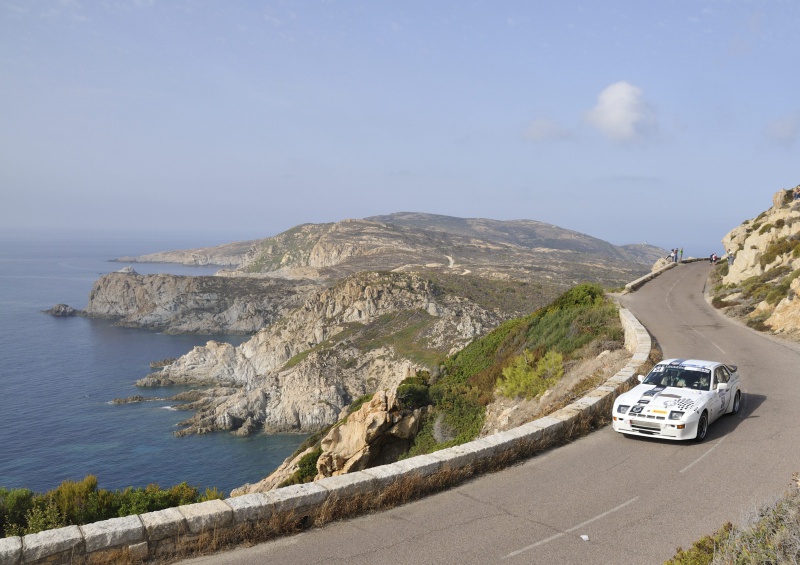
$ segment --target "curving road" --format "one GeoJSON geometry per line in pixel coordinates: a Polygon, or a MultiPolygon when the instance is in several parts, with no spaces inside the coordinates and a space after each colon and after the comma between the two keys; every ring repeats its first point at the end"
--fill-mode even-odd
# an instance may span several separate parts
{"type": "Polygon", "coordinates": [[[708,358],[739,365],[743,381],[743,405],[738,415],[724,417],[711,426],[707,440],[699,444],[620,436],[607,427],[577,441],[513,467],[403,507],[331,525],[250,548],[184,561],[188,564],[326,563],[347,565],[385,563],[401,564],[442,563],[642,564],[661,563],[672,556],[678,546],[688,547],[695,539],[712,532],[727,521],[737,522],[763,502],[780,495],[800,468],[800,347],[756,333],[721,316],[702,297],[709,266],[703,262],[679,265],[620,301],[638,317],[660,344],[665,357],[708,358]]]}

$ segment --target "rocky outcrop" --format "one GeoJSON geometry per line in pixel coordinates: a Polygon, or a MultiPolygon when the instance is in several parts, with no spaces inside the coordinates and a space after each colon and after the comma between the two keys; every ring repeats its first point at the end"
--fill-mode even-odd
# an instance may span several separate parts
{"type": "Polygon", "coordinates": [[[391,388],[416,371],[436,362],[497,325],[505,316],[484,309],[465,298],[446,293],[420,275],[397,273],[363,273],[349,278],[332,288],[317,293],[284,319],[260,331],[238,347],[213,341],[192,350],[174,363],[138,382],[141,386],[179,383],[223,385],[237,388],[209,389],[205,399],[188,407],[198,412],[184,423],[187,427],[182,433],[201,433],[216,430],[236,431],[249,420],[253,430],[313,432],[336,422],[343,408],[361,395],[391,388]]]}
{"type": "Polygon", "coordinates": [[[730,315],[743,318],[752,327],[800,339],[800,250],[800,200],[792,200],[792,190],[781,190],[773,196],[773,206],[753,220],[748,220],[725,236],[723,243],[728,251],[727,273],[722,277],[722,288],[714,301],[730,315]]]}
{"type": "MultiPolygon", "coordinates": [[[[317,286],[311,283],[302,283],[260,278],[233,278],[208,276],[194,277],[170,275],[141,275],[134,273],[116,272],[105,275],[96,281],[90,293],[88,307],[79,313],[88,317],[114,319],[118,325],[158,330],[165,333],[232,334],[250,334],[279,319],[298,306],[317,286]]],[[[68,315],[69,309],[66,305],[60,305],[49,312],[55,315],[68,315]]]]}
{"type": "MultiPolygon", "coordinates": [[[[353,412],[341,423],[330,430],[320,442],[320,452],[316,463],[317,473],[314,480],[348,473],[396,461],[404,453],[408,451],[419,429],[428,408],[403,409],[398,402],[395,390],[388,392],[382,390],[375,393],[372,399],[353,412]]],[[[258,483],[245,485],[231,492],[232,496],[271,490],[284,483],[297,473],[302,459],[316,449],[312,446],[285,461],[278,469],[258,483]]]]}
{"type": "Polygon", "coordinates": [[[426,407],[409,410],[401,409],[394,390],[389,393],[382,391],[376,392],[371,401],[360,408],[350,415],[343,424],[334,427],[321,442],[322,452],[317,462],[318,473],[315,479],[338,475],[396,461],[400,455],[408,451],[426,412],[426,407]]]}
{"type": "Polygon", "coordinates": [[[773,206],[753,220],[749,220],[727,234],[722,240],[727,252],[734,255],[734,260],[723,280],[723,284],[737,284],[748,278],[761,275],[771,269],[785,265],[789,266],[793,269],[800,267],[800,261],[790,253],[778,253],[768,256],[768,252],[778,241],[790,238],[797,238],[800,233],[800,201],[787,200],[787,191],[781,190],[773,196],[773,206]],[[772,257],[767,261],[761,260],[772,257]]]}
{"type": "Polygon", "coordinates": [[[66,304],[61,303],[54,306],[50,309],[42,312],[50,315],[58,317],[68,317],[79,316],[83,315],[83,312],[72,307],[66,304]]]}
{"type": "Polygon", "coordinates": [[[795,278],[790,284],[789,291],[786,297],[779,302],[770,315],[764,323],[776,333],[789,334],[795,337],[800,337],[800,278],[795,278]]]}

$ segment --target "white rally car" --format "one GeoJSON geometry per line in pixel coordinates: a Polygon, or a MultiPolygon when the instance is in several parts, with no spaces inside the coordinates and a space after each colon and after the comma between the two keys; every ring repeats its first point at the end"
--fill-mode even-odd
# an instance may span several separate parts
{"type": "Polygon", "coordinates": [[[706,436],[709,424],[725,413],[738,413],[741,402],[740,380],[736,366],[705,360],[669,359],[657,364],[646,377],[639,375],[640,384],[615,399],[612,413],[614,430],[623,434],[637,435],[676,440],[693,439],[700,441],[706,436]]]}

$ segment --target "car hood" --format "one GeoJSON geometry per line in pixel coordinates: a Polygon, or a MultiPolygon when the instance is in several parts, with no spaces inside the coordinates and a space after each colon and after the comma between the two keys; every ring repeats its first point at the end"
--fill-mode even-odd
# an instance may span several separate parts
{"type": "Polygon", "coordinates": [[[692,389],[641,384],[618,397],[616,404],[634,405],[639,404],[645,405],[650,411],[659,409],[667,411],[676,410],[686,412],[703,403],[711,392],[707,391],[698,391],[692,389]]]}

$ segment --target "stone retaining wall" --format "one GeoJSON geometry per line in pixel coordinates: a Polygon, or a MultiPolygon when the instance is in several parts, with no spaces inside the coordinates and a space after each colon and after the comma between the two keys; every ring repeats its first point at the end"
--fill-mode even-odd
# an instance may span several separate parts
{"type": "Polygon", "coordinates": [[[133,563],[191,553],[216,547],[219,540],[236,539],[237,532],[257,530],[265,524],[291,521],[302,524],[308,517],[320,516],[335,506],[369,497],[403,481],[422,481],[469,470],[491,468],[491,462],[530,454],[562,443],[580,434],[579,429],[610,414],[614,398],[633,384],[638,370],[647,362],[651,349],[651,340],[647,331],[629,311],[620,308],[620,316],[625,333],[625,347],[633,355],[627,366],[597,388],[573,403],[549,415],[513,429],[457,446],[366,470],[279,489],[220,500],[214,500],[79,526],[71,526],[23,536],[0,539],[0,565],[18,565],[72,563],[133,563]]]}

